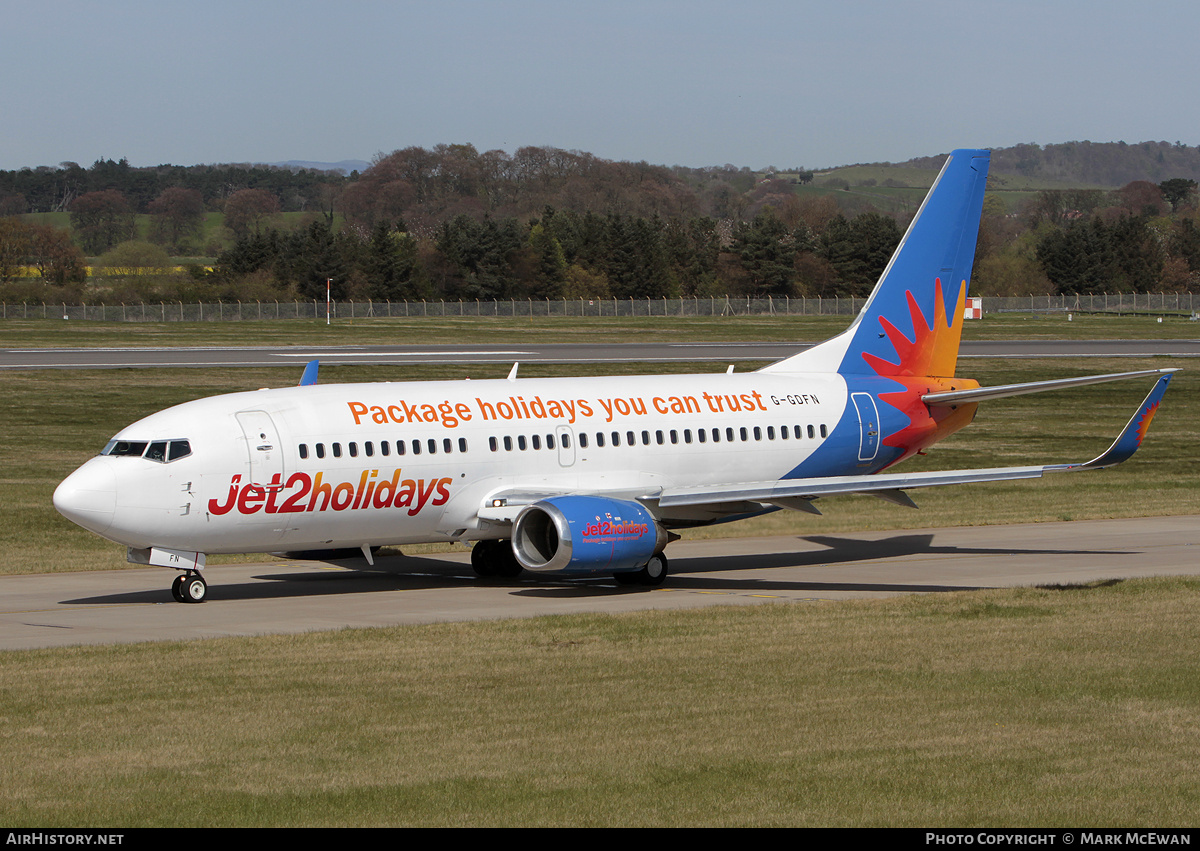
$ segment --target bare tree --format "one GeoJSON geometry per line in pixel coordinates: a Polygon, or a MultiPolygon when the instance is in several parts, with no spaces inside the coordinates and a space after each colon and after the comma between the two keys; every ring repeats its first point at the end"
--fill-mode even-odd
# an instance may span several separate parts
{"type": "Polygon", "coordinates": [[[266,220],[270,217],[280,212],[280,202],[274,194],[262,189],[244,189],[234,192],[226,201],[224,210],[225,224],[239,239],[251,233],[258,233],[266,220]]]}
{"type": "Polygon", "coordinates": [[[172,187],[163,191],[149,206],[149,211],[152,216],[151,238],[155,242],[168,245],[177,249],[182,241],[189,237],[201,233],[205,211],[202,194],[198,190],[179,187],[172,187]]]}
{"type": "Polygon", "coordinates": [[[132,208],[124,194],[117,190],[110,189],[86,193],[77,198],[70,204],[70,215],[72,226],[85,251],[93,255],[97,255],[119,243],[133,238],[135,234],[135,220],[132,208]]]}

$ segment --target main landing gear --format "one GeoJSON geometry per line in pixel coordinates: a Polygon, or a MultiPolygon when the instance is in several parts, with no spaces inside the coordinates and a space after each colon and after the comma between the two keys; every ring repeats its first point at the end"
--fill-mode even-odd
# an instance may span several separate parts
{"type": "Polygon", "coordinates": [[[668,570],[668,564],[665,554],[660,552],[653,555],[645,566],[640,571],[614,573],[613,577],[617,584],[627,586],[638,585],[650,587],[656,587],[662,585],[666,578],[668,570]]]}
{"type": "Polygon", "coordinates": [[[207,584],[198,572],[189,571],[176,577],[171,586],[172,595],[176,601],[184,603],[200,603],[206,599],[207,589],[207,584]]]}
{"type": "Polygon", "coordinates": [[[472,546],[471,557],[472,567],[477,576],[484,577],[514,578],[520,575],[523,569],[513,553],[511,542],[507,540],[480,540],[472,546]]]}

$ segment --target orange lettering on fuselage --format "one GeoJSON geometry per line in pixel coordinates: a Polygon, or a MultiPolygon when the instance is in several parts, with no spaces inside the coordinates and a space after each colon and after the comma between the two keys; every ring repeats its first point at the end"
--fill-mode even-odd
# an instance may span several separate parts
{"type": "Polygon", "coordinates": [[[402,399],[398,403],[385,406],[375,405],[369,406],[361,402],[351,401],[346,403],[355,425],[371,424],[438,423],[447,428],[455,428],[462,422],[470,421],[473,417],[469,406],[464,403],[453,403],[449,400],[445,400],[435,405],[426,403],[418,404],[410,404],[402,399]]]}

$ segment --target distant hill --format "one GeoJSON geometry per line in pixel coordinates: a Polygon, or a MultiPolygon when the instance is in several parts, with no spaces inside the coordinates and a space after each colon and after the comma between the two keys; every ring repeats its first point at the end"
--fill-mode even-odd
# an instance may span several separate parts
{"type": "Polygon", "coordinates": [[[361,173],[371,166],[371,162],[359,160],[345,160],[334,163],[312,161],[290,160],[289,161],[270,163],[266,165],[294,170],[305,169],[323,171],[339,171],[348,176],[353,170],[361,173]]]}
{"type": "MultiPolygon", "coordinates": [[[[990,174],[999,177],[1021,178],[1038,182],[1104,188],[1117,188],[1134,181],[1147,181],[1157,183],[1173,178],[1186,178],[1200,181],[1200,147],[1165,142],[1113,143],[1097,143],[1085,141],[1043,145],[1029,144],[993,149],[990,174]]],[[[903,166],[927,169],[938,168],[944,156],[911,159],[903,166]]]]}

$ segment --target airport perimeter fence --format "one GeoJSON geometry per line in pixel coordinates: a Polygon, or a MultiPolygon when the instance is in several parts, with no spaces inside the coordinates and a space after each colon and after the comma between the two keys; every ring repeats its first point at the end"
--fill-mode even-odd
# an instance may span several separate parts
{"type": "MultiPolygon", "coordinates": [[[[859,297],[805,298],[761,298],[729,296],[685,299],[610,299],[450,301],[445,300],[336,302],[328,306],[330,319],[405,318],[482,316],[487,317],[599,317],[781,315],[855,315],[866,302],[859,297]]],[[[116,322],[174,322],[288,320],[323,320],[327,314],[324,300],[212,303],[95,304],[91,305],[39,304],[0,304],[0,319],[59,319],[116,322]]],[[[1182,314],[1194,316],[1197,309],[1194,294],[1116,294],[983,297],[983,312],[1155,314],[1182,314]]]]}

